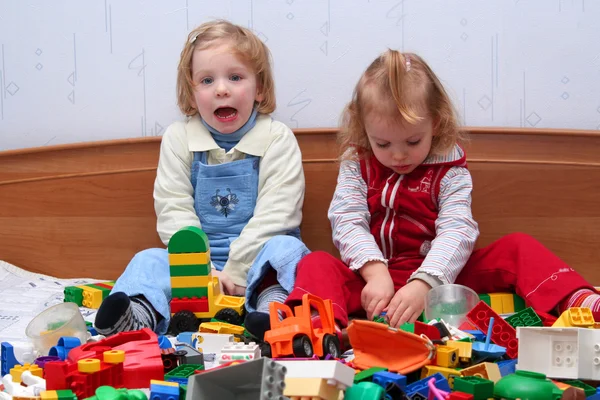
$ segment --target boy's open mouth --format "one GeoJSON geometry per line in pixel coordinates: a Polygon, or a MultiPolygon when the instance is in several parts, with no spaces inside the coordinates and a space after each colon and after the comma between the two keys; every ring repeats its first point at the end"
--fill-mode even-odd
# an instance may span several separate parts
{"type": "Polygon", "coordinates": [[[237,111],[235,108],[229,107],[223,107],[215,110],[214,113],[217,118],[221,120],[228,120],[233,118],[237,115],[237,111]]]}

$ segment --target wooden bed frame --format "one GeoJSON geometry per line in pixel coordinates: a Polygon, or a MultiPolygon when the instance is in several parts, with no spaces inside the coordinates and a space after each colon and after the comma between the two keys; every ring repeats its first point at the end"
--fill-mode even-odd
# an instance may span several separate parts
{"type": "MultiPolygon", "coordinates": [[[[28,270],[58,277],[84,277],[110,280],[118,277],[134,254],[142,249],[162,246],[156,232],[152,193],[159,151],[160,137],[64,145],[0,152],[0,259],[28,270]]],[[[471,128],[471,141],[467,147],[469,165],[475,185],[473,207],[481,232],[478,246],[483,246],[508,233],[519,231],[533,235],[595,284],[600,284],[600,133],[594,131],[471,128]]],[[[309,248],[324,250],[337,254],[331,240],[331,230],[326,214],[336,182],[338,168],[334,129],[298,129],[296,133],[303,155],[307,186],[302,229],[303,237],[309,248]]]]}

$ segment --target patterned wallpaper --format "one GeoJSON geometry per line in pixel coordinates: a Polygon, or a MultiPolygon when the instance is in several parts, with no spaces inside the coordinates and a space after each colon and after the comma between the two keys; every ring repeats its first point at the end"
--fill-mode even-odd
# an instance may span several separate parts
{"type": "Polygon", "coordinates": [[[358,77],[374,57],[388,47],[419,53],[428,61],[452,95],[464,124],[482,126],[600,128],[600,2],[587,0],[164,0],[0,0],[0,150],[95,140],[161,135],[170,123],[182,117],[176,106],[175,79],[179,53],[189,30],[208,19],[222,17],[251,28],[264,40],[273,53],[278,104],[275,117],[292,127],[334,127],[358,77]]]}

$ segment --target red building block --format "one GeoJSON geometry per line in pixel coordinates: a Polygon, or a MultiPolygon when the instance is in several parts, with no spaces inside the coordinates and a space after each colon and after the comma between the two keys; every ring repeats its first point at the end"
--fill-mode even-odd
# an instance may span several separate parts
{"type": "Polygon", "coordinates": [[[474,396],[471,394],[466,393],[462,392],[453,392],[449,394],[451,395],[446,399],[449,400],[474,400],[474,396]]]}
{"type": "Polygon", "coordinates": [[[179,299],[175,298],[172,299],[170,305],[171,309],[171,313],[176,313],[180,311],[187,310],[194,312],[209,312],[208,298],[206,297],[198,298],[195,297],[191,298],[183,298],[179,299]]]}
{"type": "Polygon", "coordinates": [[[423,323],[419,321],[415,321],[414,326],[414,334],[419,335],[423,334],[428,337],[432,341],[437,340],[441,340],[440,331],[435,327],[431,325],[423,323]]]}
{"type": "Polygon", "coordinates": [[[494,324],[492,330],[492,334],[491,341],[496,344],[506,348],[506,354],[512,359],[517,358],[518,354],[518,340],[516,337],[516,330],[510,325],[491,308],[484,302],[481,301],[467,314],[467,318],[482,332],[487,332],[489,324],[490,318],[494,316],[494,324]]]}
{"type": "Polygon", "coordinates": [[[96,358],[97,352],[103,352],[109,350],[121,350],[125,351],[125,360],[123,364],[123,387],[131,389],[140,388],[150,388],[150,380],[164,380],[164,368],[156,334],[150,328],[145,328],[141,330],[120,333],[95,343],[89,343],[76,348],[70,351],[68,357],[68,361],[75,364],[75,369],[78,360],[86,358],[96,358]]]}

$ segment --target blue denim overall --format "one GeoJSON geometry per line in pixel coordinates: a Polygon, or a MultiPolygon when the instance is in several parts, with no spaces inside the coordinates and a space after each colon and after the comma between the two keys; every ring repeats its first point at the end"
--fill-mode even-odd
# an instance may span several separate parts
{"type": "MultiPolygon", "coordinates": [[[[230,244],[237,238],[252,216],[258,196],[259,157],[247,155],[245,159],[223,164],[207,165],[207,152],[195,152],[191,170],[191,179],[194,190],[194,207],[200,221],[202,228],[209,238],[212,264],[219,270],[223,269],[229,255],[230,244]]],[[[171,293],[168,254],[166,249],[154,248],[141,251],[134,256],[124,272],[116,282],[112,292],[124,292],[129,296],[144,295],[164,318],[156,328],[156,333],[163,334],[167,331],[170,318],[170,307],[171,293]]],[[[246,307],[249,312],[255,311],[257,295],[254,291],[268,270],[272,268],[276,270],[279,283],[290,293],[295,281],[296,267],[301,258],[310,252],[299,239],[299,228],[288,234],[276,236],[267,241],[257,256],[249,271],[246,292],[246,307]]]]}

